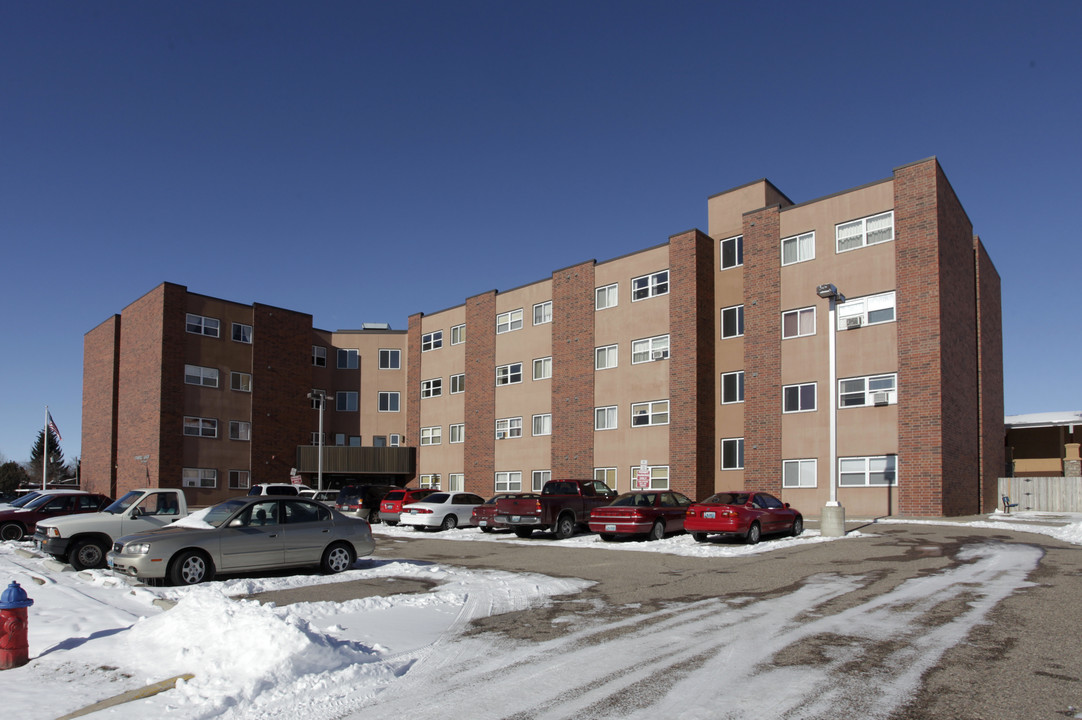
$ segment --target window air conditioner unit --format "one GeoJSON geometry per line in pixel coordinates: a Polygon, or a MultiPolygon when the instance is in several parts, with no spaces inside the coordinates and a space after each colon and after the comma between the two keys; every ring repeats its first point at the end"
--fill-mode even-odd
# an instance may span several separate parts
{"type": "Polygon", "coordinates": [[[862,317],[852,317],[846,318],[846,329],[848,330],[860,328],[862,325],[862,317]]]}
{"type": "Polygon", "coordinates": [[[667,359],[669,356],[669,350],[651,350],[651,360],[658,360],[667,359]]]}
{"type": "Polygon", "coordinates": [[[872,395],[873,404],[877,406],[888,405],[889,403],[889,393],[885,392],[877,392],[872,395]]]}
{"type": "Polygon", "coordinates": [[[506,433],[502,431],[496,433],[496,439],[499,440],[505,439],[506,433]]]}

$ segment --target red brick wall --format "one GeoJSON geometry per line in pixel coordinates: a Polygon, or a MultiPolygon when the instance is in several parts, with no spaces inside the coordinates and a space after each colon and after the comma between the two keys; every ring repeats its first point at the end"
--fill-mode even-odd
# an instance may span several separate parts
{"type": "Polygon", "coordinates": [[[780,290],[780,231],[779,208],[775,206],[744,214],[744,304],[745,326],[744,349],[745,387],[744,426],[745,460],[744,487],[781,494],[781,420],[779,409],[781,405],[780,290]]]}
{"type": "MultiPolygon", "coordinates": [[[[419,448],[420,438],[420,414],[419,391],[421,379],[421,321],[423,317],[422,312],[410,316],[408,321],[407,370],[407,379],[406,388],[403,394],[402,401],[405,405],[406,419],[406,436],[403,445],[419,448]]],[[[407,484],[417,487],[418,473],[416,466],[413,475],[409,480],[407,484]]]]}
{"type": "MultiPolygon", "coordinates": [[[[495,433],[494,429],[495,397],[495,290],[466,299],[466,323],[465,366],[466,384],[465,401],[464,486],[467,491],[489,496],[494,480],[495,433]]],[[[414,383],[411,376],[410,393],[418,392],[420,378],[414,383]]],[[[526,477],[522,481],[528,488],[526,477]]]]}
{"type": "Polygon", "coordinates": [[[669,297],[670,329],[669,389],[670,405],[669,448],[670,487],[695,499],[704,498],[713,493],[715,463],[720,462],[714,436],[715,415],[714,354],[714,240],[702,232],[695,230],[670,238],[669,251],[670,293],[669,297]]]}
{"type": "Polygon", "coordinates": [[[119,370],[119,353],[121,326],[121,315],[115,315],[84,335],[81,468],[81,485],[83,489],[112,496],[116,495],[117,389],[119,370]]]}
{"type": "Polygon", "coordinates": [[[980,240],[974,239],[978,278],[978,311],[980,354],[981,427],[980,431],[981,453],[981,512],[990,512],[998,506],[998,478],[1004,473],[1005,457],[1002,321],[1000,277],[980,240]]]}
{"type": "Polygon", "coordinates": [[[589,261],[552,273],[553,310],[552,349],[553,360],[552,399],[551,473],[553,478],[593,478],[594,344],[594,310],[595,262],[589,261]]]}

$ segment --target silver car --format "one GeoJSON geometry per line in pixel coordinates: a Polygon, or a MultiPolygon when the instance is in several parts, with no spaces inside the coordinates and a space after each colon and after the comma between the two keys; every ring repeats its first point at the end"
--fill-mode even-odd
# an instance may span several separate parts
{"type": "Polygon", "coordinates": [[[375,548],[370,528],[366,521],[348,517],[316,501],[290,497],[252,496],[232,499],[177,522],[169,527],[119,538],[107,556],[108,564],[115,572],[142,579],[166,579],[174,585],[189,585],[211,580],[216,572],[229,573],[300,566],[319,566],[325,573],[337,573],[349,569],[358,557],[371,554],[375,548]]]}

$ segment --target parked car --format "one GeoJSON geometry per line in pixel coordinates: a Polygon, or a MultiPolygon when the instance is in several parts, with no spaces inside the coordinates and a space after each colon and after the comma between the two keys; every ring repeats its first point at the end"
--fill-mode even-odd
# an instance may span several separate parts
{"type": "Polygon", "coordinates": [[[339,490],[325,490],[307,489],[300,491],[299,496],[309,499],[315,500],[331,507],[335,507],[339,493],[339,490]]]}
{"type": "Polygon", "coordinates": [[[316,501],[287,497],[253,496],[231,499],[162,529],[125,536],[117,539],[107,557],[108,566],[115,572],[141,579],[166,579],[174,585],[190,585],[211,580],[217,572],[243,572],[303,566],[318,566],[326,573],[339,573],[350,568],[358,557],[371,554],[375,547],[368,522],[346,516],[316,501]]]}
{"type": "Polygon", "coordinates": [[[34,498],[21,507],[10,508],[0,512],[0,539],[16,541],[34,533],[38,522],[51,518],[75,514],[97,512],[110,503],[111,499],[104,495],[87,493],[82,491],[62,491],[53,493],[46,492],[34,498]]]}
{"type": "Polygon", "coordinates": [[[407,504],[418,502],[439,490],[431,488],[401,488],[392,490],[381,500],[379,514],[381,521],[390,526],[394,526],[399,523],[402,507],[407,504]]]}
{"type": "Polygon", "coordinates": [[[535,493],[501,493],[485,501],[483,505],[475,507],[471,516],[471,524],[480,528],[482,532],[489,533],[496,529],[512,529],[509,524],[495,522],[495,517],[498,511],[497,502],[502,499],[540,499],[539,495],[535,493]]]}
{"type": "Polygon", "coordinates": [[[253,486],[249,489],[248,496],[280,495],[285,496],[298,496],[302,491],[310,489],[309,486],[301,484],[279,483],[262,483],[253,486]]]}
{"type": "Polygon", "coordinates": [[[65,492],[84,492],[75,490],[31,490],[14,498],[7,502],[0,504],[0,510],[6,510],[11,508],[23,507],[35,498],[45,494],[53,495],[65,492]]]}
{"type": "Polygon", "coordinates": [[[694,501],[680,493],[671,491],[635,491],[622,494],[608,505],[592,509],[588,525],[591,531],[599,533],[602,540],[611,541],[619,535],[647,535],[648,540],[659,540],[667,533],[683,531],[685,514],[694,501]]]}
{"type": "Polygon", "coordinates": [[[736,492],[720,492],[688,508],[684,526],[697,542],[705,542],[710,534],[741,537],[749,544],[757,543],[764,534],[786,533],[796,536],[803,532],[802,514],[768,493],[760,492],[740,491],[736,492]]]}
{"type": "Polygon", "coordinates": [[[497,502],[498,511],[495,520],[510,526],[519,538],[529,538],[534,529],[552,531],[557,539],[565,539],[571,536],[577,528],[585,528],[588,524],[590,513],[593,508],[608,504],[617,497],[617,493],[599,480],[560,479],[547,481],[542,488],[540,497],[522,499],[516,498],[504,499],[497,502]]]}
{"type": "Polygon", "coordinates": [[[381,518],[379,510],[381,501],[390,492],[398,488],[392,485],[360,484],[362,485],[347,485],[340,490],[335,507],[339,512],[366,520],[373,524],[381,523],[381,518]]]}
{"type": "Polygon", "coordinates": [[[403,506],[400,518],[402,524],[411,526],[416,529],[435,528],[446,530],[460,526],[467,526],[471,523],[472,512],[475,507],[484,504],[484,499],[476,494],[463,492],[439,492],[429,495],[421,501],[403,506]]]}

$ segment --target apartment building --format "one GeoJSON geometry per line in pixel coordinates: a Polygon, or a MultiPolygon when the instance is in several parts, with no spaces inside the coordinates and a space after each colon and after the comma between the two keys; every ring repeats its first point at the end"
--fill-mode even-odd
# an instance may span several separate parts
{"type": "Polygon", "coordinates": [[[550,477],[600,478],[621,492],[637,487],[670,488],[699,499],[721,489],[768,489],[815,518],[834,487],[849,516],[958,515],[994,509],[997,477],[1004,463],[1000,278],[935,158],[897,168],[885,179],[797,205],[765,179],[709,197],[707,231],[691,230],[614,260],[581,262],[519,288],[472,295],[455,308],[409,315],[408,330],[319,331],[303,313],[205,298],[166,283],[87,335],[84,387],[84,477],[96,484],[112,458],[121,486],[138,470],[152,482],[190,486],[198,470],[207,500],[241,489],[240,471],[247,470],[249,481],[282,480],[292,469],[308,480],[317,457],[312,390],[326,390],[324,463],[330,482],[389,480],[480,493],[538,489],[550,477]],[[250,440],[202,436],[208,420],[249,423],[250,440]],[[842,294],[831,325],[828,300],[816,290],[830,283],[842,294]],[[837,428],[837,474],[830,473],[830,428],[837,428]],[[228,339],[237,325],[249,326],[250,343],[228,339]],[[206,389],[204,369],[215,369],[223,386],[206,389]],[[250,391],[233,388],[235,373],[249,374],[250,391]],[[834,335],[836,386],[831,383],[830,335],[834,335]],[[383,458],[348,458],[350,453],[393,453],[383,458]],[[197,330],[217,320],[219,337],[197,330]]]}

